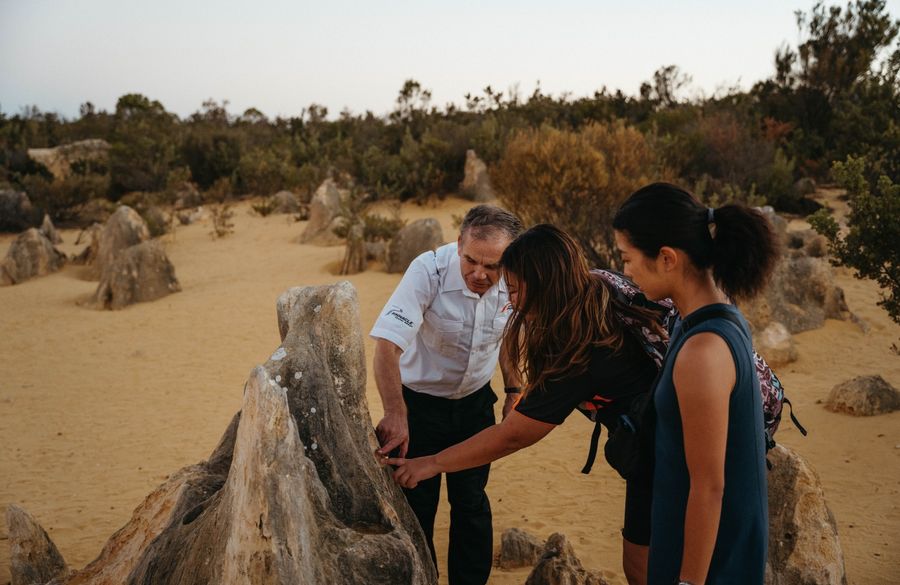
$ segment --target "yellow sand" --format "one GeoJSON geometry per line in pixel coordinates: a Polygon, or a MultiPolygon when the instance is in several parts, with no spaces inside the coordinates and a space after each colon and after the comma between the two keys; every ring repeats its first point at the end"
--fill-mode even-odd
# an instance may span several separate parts
{"type": "MultiPolygon", "coordinates": [[[[181,228],[163,239],[184,292],[116,312],[90,310],[76,304],[92,294],[97,284],[82,279],[82,267],[68,266],[59,273],[0,290],[0,505],[22,504],[46,528],[71,567],[80,568],[96,556],[107,538],[128,520],[134,507],[172,471],[207,458],[240,403],[243,384],[252,367],[265,361],[279,342],[274,307],[277,296],[290,286],[334,283],[343,247],[321,248],[291,243],[306,225],[283,216],[257,217],[245,203],[236,207],[234,234],[212,241],[208,222],[181,228]]],[[[829,504],[837,520],[850,584],[881,585],[900,580],[900,412],[871,418],[855,418],[827,412],[820,404],[833,385],[856,375],[879,374],[900,387],[900,357],[889,348],[900,341],[900,330],[875,303],[880,293],[873,283],[854,280],[846,270],[838,273],[850,306],[871,328],[867,334],[851,322],[828,321],[824,328],[795,336],[802,358],[779,372],[810,436],[805,439],[786,421],[777,439],[801,452],[820,474],[829,504]]],[[[625,484],[600,460],[591,476],[580,475],[591,426],[576,413],[542,442],[494,464],[489,489],[493,504],[496,547],[502,530],[516,526],[544,538],[557,531],[567,534],[586,568],[601,569],[611,583],[624,583],[620,567],[620,531],[625,484]]],[[[399,279],[373,264],[367,272],[348,278],[359,290],[362,329],[365,334],[399,279]]],[[[455,238],[452,216],[464,214],[470,203],[452,199],[435,206],[404,206],[405,218],[437,217],[448,240],[455,238]]],[[[9,580],[9,552],[5,521],[0,521],[0,584],[9,580]]],[[[491,584],[522,584],[528,571],[494,570],[491,584]]],[[[446,504],[441,503],[436,536],[443,566],[448,521],[446,504]]],[[[368,397],[373,420],[380,418],[381,405],[369,372],[368,397]]],[[[77,252],[75,231],[63,231],[65,252],[77,252]]],[[[5,255],[13,236],[0,236],[0,258],[5,255]]]]}

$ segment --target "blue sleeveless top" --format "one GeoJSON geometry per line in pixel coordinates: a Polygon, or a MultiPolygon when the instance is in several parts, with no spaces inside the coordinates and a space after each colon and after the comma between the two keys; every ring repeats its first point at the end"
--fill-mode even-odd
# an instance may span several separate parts
{"type": "Polygon", "coordinates": [[[749,328],[738,310],[731,305],[715,304],[699,308],[690,317],[702,319],[703,312],[727,310],[740,317],[741,327],[723,317],[712,318],[698,323],[685,334],[678,323],[674,329],[661,375],[655,390],[654,401],[657,419],[655,433],[655,455],[648,581],[649,585],[670,585],[678,580],[683,555],[685,514],[690,482],[685,456],[681,416],[672,376],[675,359],[687,339],[697,333],[712,332],[724,339],[731,351],[736,367],[736,383],[730,395],[725,467],[725,481],[720,522],[706,584],[763,584],[768,540],[767,482],[761,397],[753,360],[749,328]]]}

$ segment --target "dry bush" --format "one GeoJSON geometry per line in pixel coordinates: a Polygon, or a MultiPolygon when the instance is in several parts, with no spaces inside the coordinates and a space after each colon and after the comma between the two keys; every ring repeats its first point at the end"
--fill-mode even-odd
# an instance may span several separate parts
{"type": "Polygon", "coordinates": [[[655,149],[640,131],[621,122],[591,124],[576,132],[561,130],[546,126],[522,131],[512,137],[502,157],[491,170],[491,178],[501,202],[527,224],[552,223],[570,233],[580,242],[592,263],[598,266],[619,265],[612,229],[612,217],[619,206],[632,192],[662,175],[655,149]]]}

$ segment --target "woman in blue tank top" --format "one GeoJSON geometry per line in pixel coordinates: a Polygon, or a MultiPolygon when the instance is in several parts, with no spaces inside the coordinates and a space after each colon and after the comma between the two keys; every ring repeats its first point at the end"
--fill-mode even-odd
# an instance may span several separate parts
{"type": "Polygon", "coordinates": [[[715,209],[705,207],[683,189],[658,182],[638,190],[618,209],[613,225],[626,272],[650,299],[671,298],[684,319],[676,326],[654,396],[656,412],[655,456],[648,581],[650,585],[692,584],[763,584],[767,547],[767,486],[761,400],[753,362],[749,328],[730,299],[750,298],[762,289],[777,260],[777,243],[769,223],[758,211],[732,204],[715,209]]]}

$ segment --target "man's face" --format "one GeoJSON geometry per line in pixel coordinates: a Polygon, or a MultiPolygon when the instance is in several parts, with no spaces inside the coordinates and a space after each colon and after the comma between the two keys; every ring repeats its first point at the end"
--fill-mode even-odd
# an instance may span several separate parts
{"type": "Polygon", "coordinates": [[[481,295],[488,291],[500,278],[500,260],[504,251],[512,240],[504,233],[499,231],[491,234],[485,239],[476,239],[467,233],[461,236],[458,241],[458,253],[460,257],[461,274],[469,290],[477,294],[481,295]]]}

